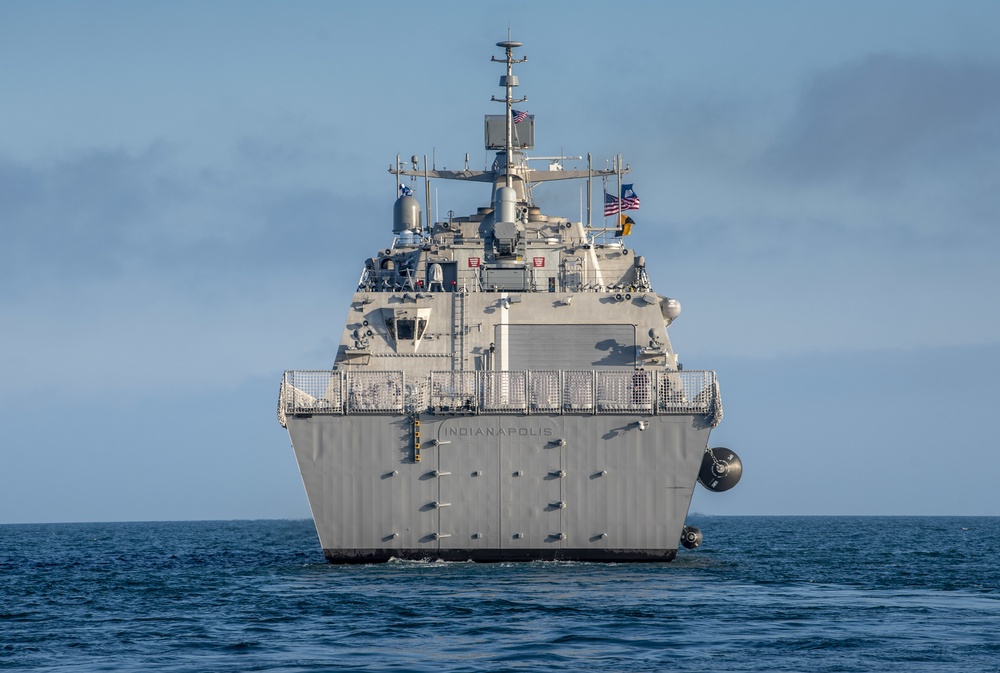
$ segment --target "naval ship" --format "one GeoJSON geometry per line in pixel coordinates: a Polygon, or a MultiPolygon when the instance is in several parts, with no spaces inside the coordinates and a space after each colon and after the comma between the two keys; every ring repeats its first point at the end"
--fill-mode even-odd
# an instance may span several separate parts
{"type": "Polygon", "coordinates": [[[683,370],[666,331],[680,313],[680,302],[653,291],[643,258],[623,243],[634,221],[623,212],[639,206],[634,190],[620,182],[629,169],[617,156],[604,169],[565,168],[567,157],[528,157],[534,146],[534,116],[513,108],[528,99],[514,96],[517,41],[497,42],[505,56],[490,59],[507,67],[500,80],[504,113],[485,115],[485,148],[497,154],[487,170],[439,170],[417,159],[389,166],[396,183],[392,242],[365,260],[331,370],[284,372],[277,415],[290,436],[324,555],[332,563],[383,562],[394,558],[463,561],[670,561],[680,545],[693,549],[701,543],[701,531],[685,524],[695,484],[723,492],[739,481],[743,464],[730,449],[708,447],[709,434],[723,417],[716,372],[683,370]],[[452,180],[490,185],[490,201],[474,213],[430,222],[431,180],[452,180]],[[534,188],[545,182],[574,179],[586,182],[586,221],[543,213],[533,196],[534,188]],[[604,220],[612,226],[594,225],[591,210],[595,179],[605,185],[604,220]],[[530,159],[549,159],[544,169],[531,168],[530,159]],[[415,195],[423,184],[424,206],[415,195]]]}

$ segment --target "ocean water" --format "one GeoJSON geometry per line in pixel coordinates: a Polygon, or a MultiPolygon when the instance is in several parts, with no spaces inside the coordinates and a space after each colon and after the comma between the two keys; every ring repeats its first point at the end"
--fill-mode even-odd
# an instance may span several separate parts
{"type": "Polygon", "coordinates": [[[690,517],[706,536],[704,545],[668,564],[605,564],[553,562],[497,564],[393,562],[375,566],[331,566],[324,562],[311,521],[261,521],[20,525],[0,526],[0,671],[578,671],[597,668],[602,671],[1000,671],[1000,518],[896,517],[705,517],[690,517]]]}

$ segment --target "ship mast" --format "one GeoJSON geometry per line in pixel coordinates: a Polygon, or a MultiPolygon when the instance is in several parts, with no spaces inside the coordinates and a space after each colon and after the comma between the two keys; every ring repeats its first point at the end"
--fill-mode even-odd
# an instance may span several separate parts
{"type": "MultiPolygon", "coordinates": [[[[519,85],[518,78],[513,72],[513,65],[528,61],[527,57],[514,58],[514,49],[522,47],[522,43],[511,40],[508,30],[508,39],[495,44],[506,52],[503,57],[491,56],[491,62],[506,64],[505,74],[500,77],[499,85],[505,89],[504,97],[491,96],[491,101],[505,104],[504,140],[502,149],[492,139],[490,114],[487,119],[487,149],[498,149],[493,167],[483,170],[469,170],[467,163],[464,170],[441,170],[429,168],[425,157],[423,171],[418,170],[416,162],[411,170],[400,164],[390,165],[389,172],[397,176],[397,193],[399,189],[399,176],[423,177],[425,182],[432,178],[476,182],[488,182],[493,184],[494,190],[491,201],[495,211],[494,221],[514,223],[516,216],[517,201],[530,202],[530,188],[537,183],[573,179],[587,179],[587,230],[591,228],[592,181],[596,178],[607,178],[620,172],[625,175],[630,170],[616,165],[614,168],[594,169],[590,155],[585,170],[569,169],[555,171],[531,169],[520,149],[526,147],[528,143],[522,143],[519,148],[515,148],[514,104],[528,101],[528,96],[514,98],[513,89],[519,85]],[[514,187],[515,172],[520,185],[518,189],[514,187]],[[519,190],[522,198],[517,198],[519,190]]],[[[429,209],[430,197],[428,188],[426,200],[429,209]]],[[[432,221],[428,209],[427,222],[432,221]]]]}
{"type": "MultiPolygon", "coordinates": [[[[504,102],[506,108],[505,161],[505,187],[512,188],[511,166],[513,154],[512,138],[513,130],[512,104],[527,101],[527,96],[514,100],[512,89],[518,85],[517,77],[512,74],[512,64],[525,62],[528,58],[518,59],[513,59],[513,50],[522,46],[522,43],[510,40],[508,35],[508,40],[496,43],[496,46],[505,48],[506,75],[501,77],[500,86],[505,87],[505,99],[499,99],[494,96],[490,98],[495,102],[504,102]]],[[[494,62],[502,62],[494,56],[490,58],[494,62]]]]}

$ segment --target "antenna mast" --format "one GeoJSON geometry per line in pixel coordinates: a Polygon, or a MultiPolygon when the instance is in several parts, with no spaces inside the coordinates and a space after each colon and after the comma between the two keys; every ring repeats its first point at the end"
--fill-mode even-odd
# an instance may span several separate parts
{"type": "Polygon", "coordinates": [[[518,85],[517,77],[512,74],[512,64],[525,62],[528,58],[518,59],[513,59],[513,50],[522,46],[522,42],[510,41],[508,33],[508,40],[496,43],[497,46],[505,49],[505,60],[501,61],[494,56],[490,58],[493,62],[505,62],[507,67],[506,74],[500,78],[500,86],[506,87],[504,100],[491,97],[494,102],[504,102],[506,106],[506,125],[505,148],[506,161],[505,170],[505,187],[512,188],[511,167],[513,151],[512,144],[513,123],[512,118],[512,104],[527,101],[527,96],[517,99],[513,99],[512,88],[518,85]]]}

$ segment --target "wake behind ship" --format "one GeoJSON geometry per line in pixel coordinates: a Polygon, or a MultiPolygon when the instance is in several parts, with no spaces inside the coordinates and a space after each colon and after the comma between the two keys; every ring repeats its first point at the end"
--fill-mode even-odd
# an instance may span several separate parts
{"type": "Polygon", "coordinates": [[[330,562],[379,562],[393,558],[491,561],[553,559],[604,561],[664,561],[674,559],[679,544],[696,548],[702,533],[685,522],[696,481],[716,492],[729,489],[740,479],[742,463],[732,450],[708,447],[709,434],[723,416],[715,372],[682,370],[666,330],[681,311],[678,301],[653,292],[643,259],[623,243],[634,222],[624,213],[640,206],[635,190],[620,181],[628,171],[618,157],[610,169],[565,169],[565,157],[549,157],[545,171],[529,167],[527,151],[534,149],[534,116],[513,107],[527,99],[514,97],[517,41],[500,41],[507,73],[500,77],[504,114],[485,116],[485,149],[497,151],[492,167],[481,170],[440,171],[413,157],[410,167],[391,166],[397,185],[392,244],[365,260],[332,370],[285,372],[279,395],[278,419],[289,432],[324,554],[330,562]],[[425,225],[417,180],[430,195],[430,180],[443,179],[489,184],[491,201],[475,213],[425,225]],[[569,179],[587,181],[587,221],[541,213],[532,189],[544,182],[569,179]],[[605,184],[602,208],[612,227],[594,227],[590,209],[594,179],[605,184]]]}

